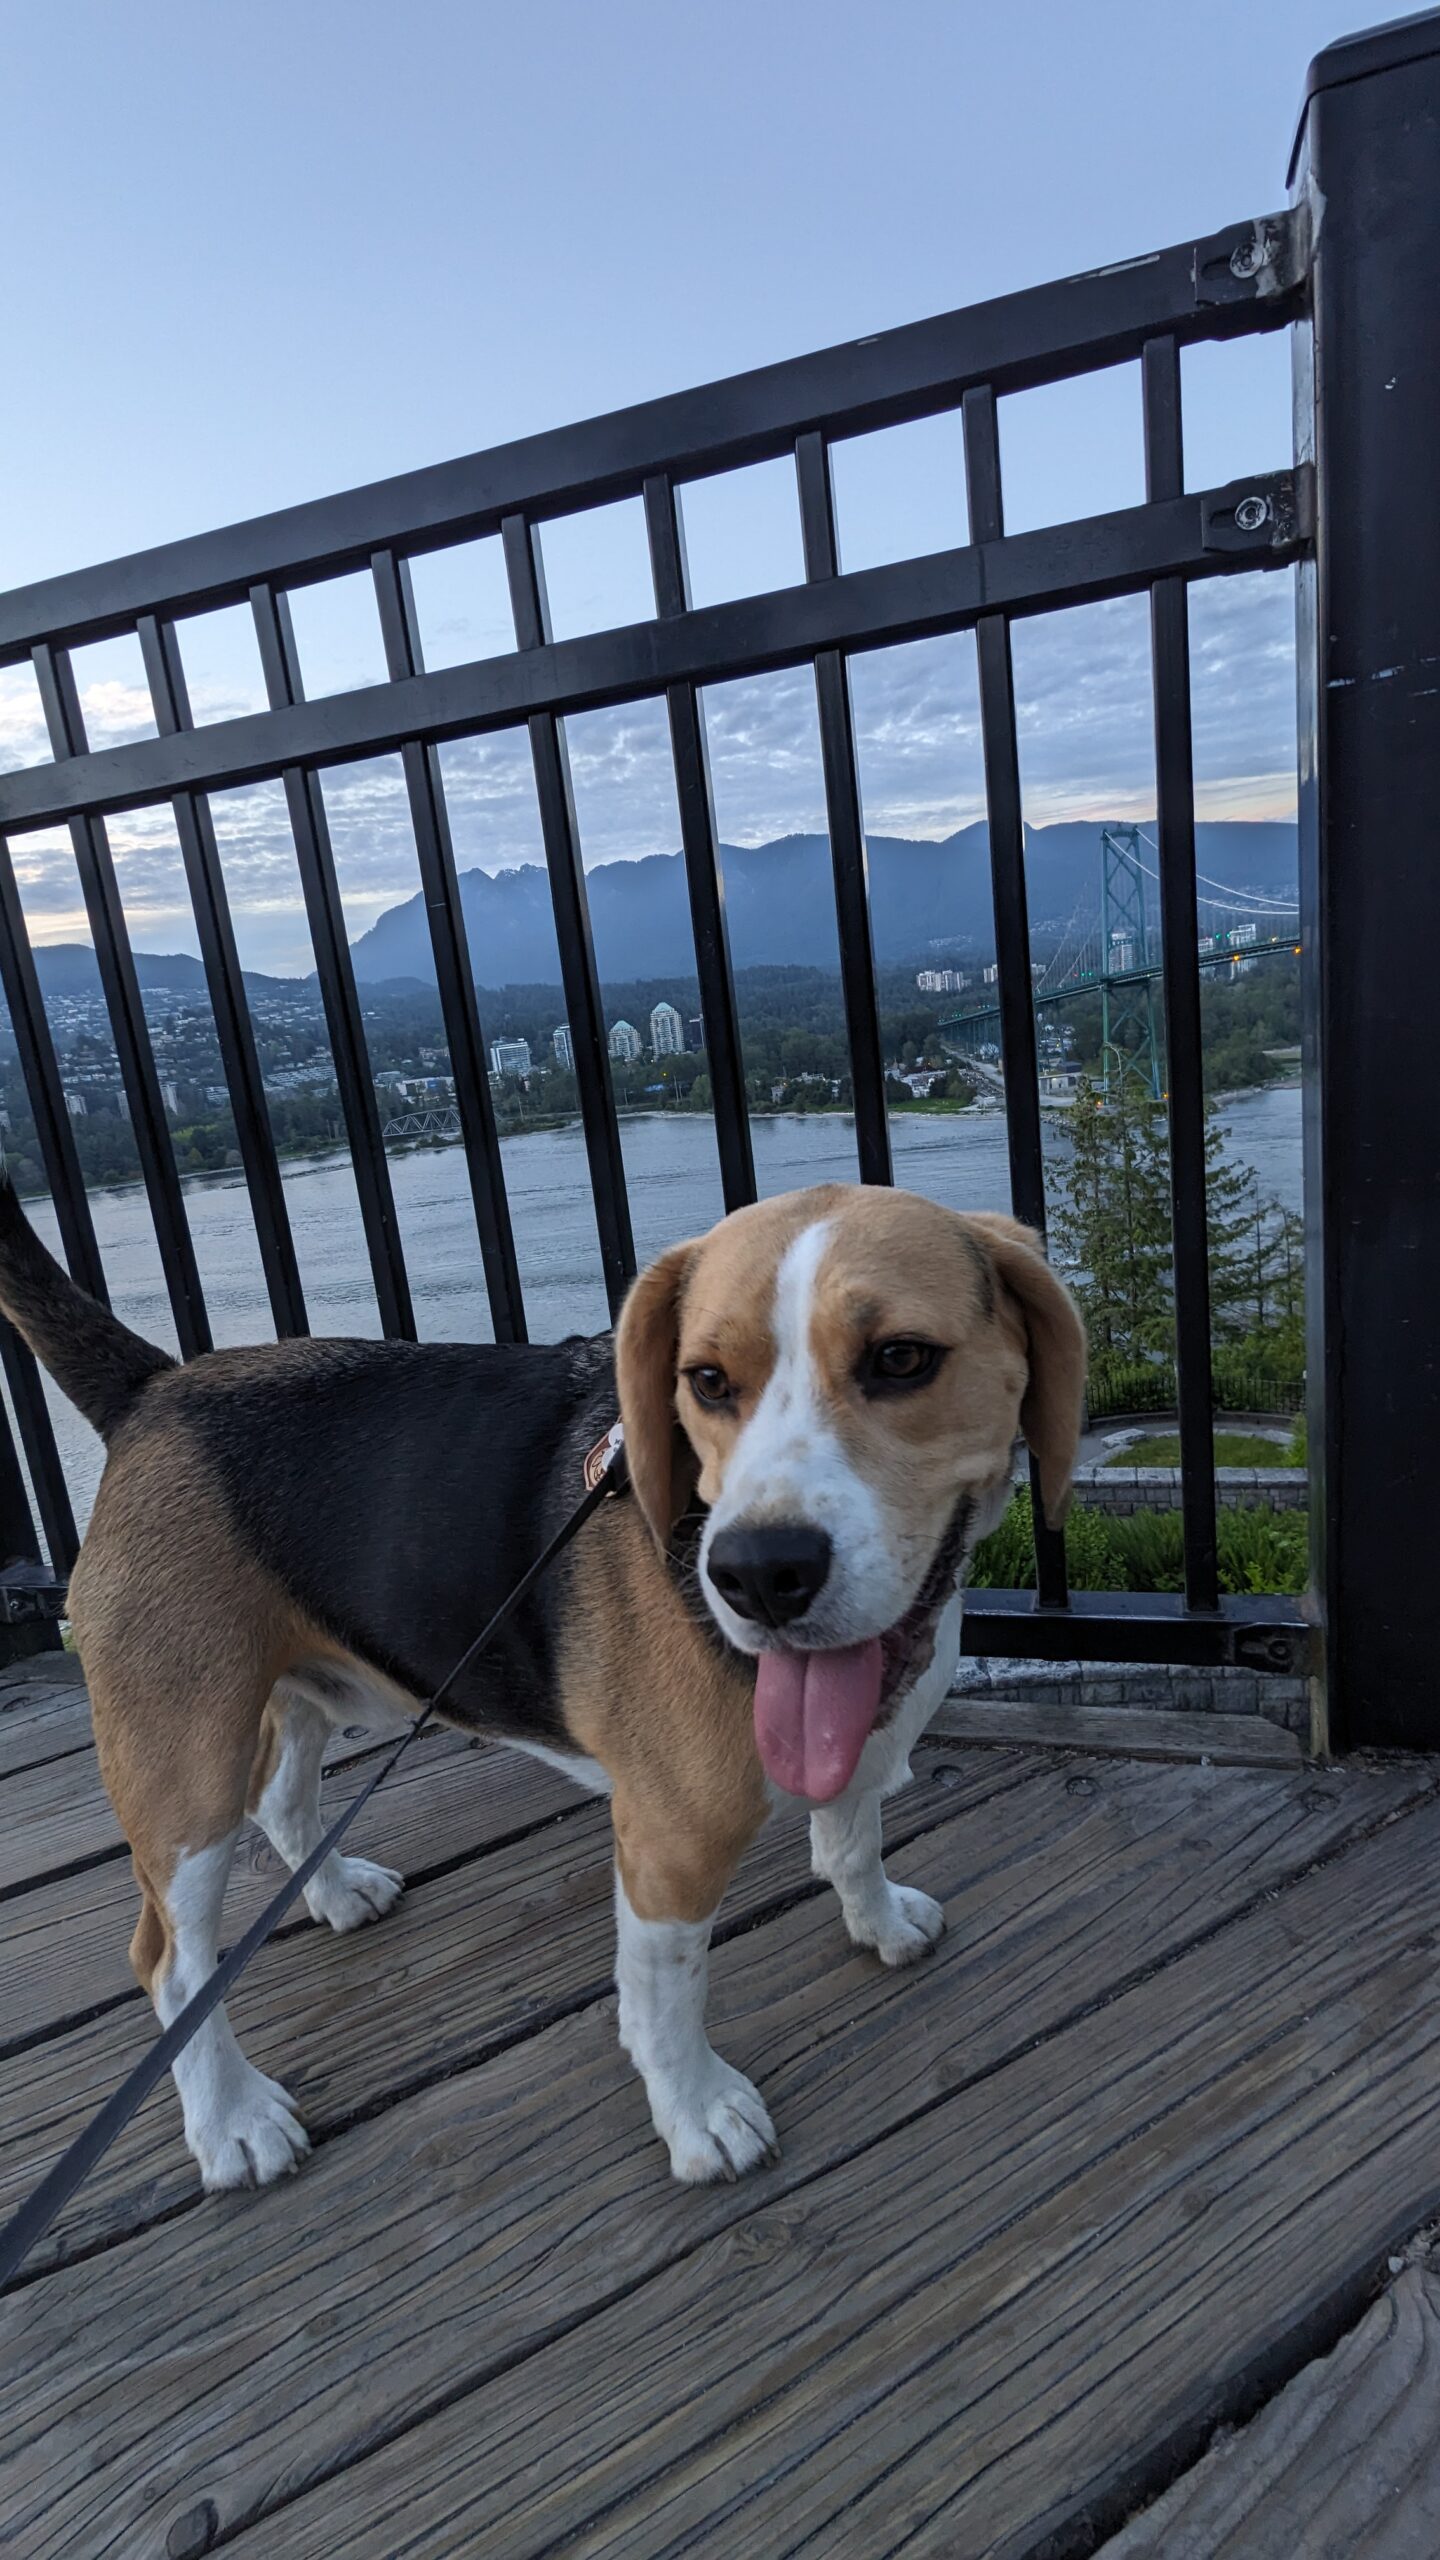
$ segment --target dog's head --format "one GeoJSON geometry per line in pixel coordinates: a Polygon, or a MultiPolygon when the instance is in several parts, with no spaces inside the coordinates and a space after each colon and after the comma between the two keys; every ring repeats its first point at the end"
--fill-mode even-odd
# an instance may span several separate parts
{"type": "Polygon", "coordinates": [[[741,1209],[701,1239],[674,1247],[635,1282],[616,1340],[619,1389],[632,1482],[649,1526],[663,1544],[695,1486],[709,1509],[699,1556],[700,1590],[723,1635],[757,1658],[756,1737],[769,1775],[792,1792],[822,1801],[843,1791],[880,1713],[953,1585],[964,1549],[993,1525],[1007,1496],[1014,1439],[1021,1430],[1037,1460],[1046,1517],[1057,1525],[1067,1504],[1081,1417],[1086,1346],[1080,1319],[1031,1232],[1004,1215],[957,1215],[907,1192],[831,1185],[741,1209]]]}

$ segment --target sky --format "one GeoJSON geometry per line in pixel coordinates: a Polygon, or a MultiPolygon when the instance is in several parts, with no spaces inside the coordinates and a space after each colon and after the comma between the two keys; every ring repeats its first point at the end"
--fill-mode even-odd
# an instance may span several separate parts
{"type": "MultiPolygon", "coordinates": [[[[837,0],[595,0],[227,1],[1,0],[11,229],[4,293],[9,395],[0,407],[0,586],[9,586],[1204,233],[1277,207],[1308,58],[1376,13],[1338,0],[1271,0],[1260,41],[1254,7],[1216,0],[1201,15],[1173,0],[837,0]]],[[[1146,608],[1133,598],[1015,626],[1016,676],[1027,818],[1146,816],[1153,807],[1146,608]]],[[[1197,587],[1192,604],[1198,800],[1204,816],[1282,816],[1294,809],[1293,582],[1283,572],[1197,587]]],[[[964,636],[857,659],[852,676],[865,817],[871,831],[940,837],[983,812],[972,644],[964,636]]],[[[1001,403],[1007,528],[1061,521],[1142,498],[1138,369],[1129,367],[1001,403]]],[[[804,671],[713,689],[705,704],[721,835],[747,844],[824,824],[812,679],[804,671]]],[[[835,469],[844,567],[966,539],[958,424],[944,418],[840,448],[835,469]]],[[[679,833],[661,713],[648,703],[568,724],[586,861],[673,850],[679,833]]],[[[1186,354],[1187,483],[1206,486],[1289,460],[1289,355],[1283,336],[1186,354]]],[[[696,601],[786,584],[800,572],[793,472],[782,462],[695,486],[683,502],[696,601]]],[[[217,824],[246,965],[305,970],[311,954],[277,786],[216,797],[217,824]]],[[[638,503],[566,520],[542,537],[557,634],[629,621],[651,610],[638,503]]],[[[352,933],[416,886],[397,766],[387,759],[324,780],[352,933]]],[[[445,750],[458,860],[492,869],[540,857],[524,742],[504,737],[445,750]]],[[[416,567],[427,664],[455,663],[512,645],[493,543],[416,567]]],[[[142,949],[195,949],[168,812],[117,818],[111,832],[131,932],[142,949]]],[[[382,675],[372,599],[359,579],[296,597],[306,690],[329,691],[382,675]]],[[[260,707],[258,663],[241,613],[187,624],[181,638],[198,718],[260,707]]],[[[150,732],[136,644],[116,641],[75,660],[92,744],[150,732]]],[[[37,940],[82,939],[85,920],[65,839],[14,839],[22,895],[37,940]]],[[[46,753],[29,673],[0,670],[0,765],[46,753]]]]}

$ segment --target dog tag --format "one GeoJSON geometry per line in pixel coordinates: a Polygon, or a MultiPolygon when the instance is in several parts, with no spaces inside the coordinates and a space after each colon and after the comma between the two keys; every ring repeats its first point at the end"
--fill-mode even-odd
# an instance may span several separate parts
{"type": "Polygon", "coordinates": [[[610,1471],[623,1445],[624,1438],[623,1425],[617,1421],[602,1439],[595,1444],[585,1458],[583,1471],[586,1490],[591,1493],[596,1490],[610,1471]]]}

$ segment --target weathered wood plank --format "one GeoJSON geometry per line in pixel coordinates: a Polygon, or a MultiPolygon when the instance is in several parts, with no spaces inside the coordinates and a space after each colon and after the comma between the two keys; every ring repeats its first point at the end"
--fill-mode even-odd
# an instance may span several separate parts
{"type": "Polygon", "coordinates": [[[94,1750],[70,1753],[14,1775],[0,1793],[0,1893],[98,1856],[123,1854],[123,1838],[104,1790],[94,1750]]]}
{"type": "MultiPolygon", "coordinates": [[[[1081,2548],[1144,2488],[1147,2465],[1212,2426],[1229,2393],[1307,2333],[1440,2190],[1440,1982],[1430,1944],[1440,1911],[1440,1811],[1428,1809],[1272,1902],[998,2072],[970,2075],[953,2096],[780,2202],[770,2197],[638,2288],[522,2361],[509,2324],[514,2261],[492,2272],[492,2379],[234,2543],[243,2560],[283,2547],[287,2560],[375,2560],[403,2544],[406,2560],[445,2560],[458,2547],[530,2560],[562,2547],[577,2560],[646,2560],[742,2550],[1025,2560],[1081,2548]]],[[[437,2319],[450,2311],[441,2243],[427,2300],[437,2319]]],[[[271,2493],[279,2505],[314,2453],[305,2445],[271,2493]]],[[[598,2238],[593,2179],[575,2211],[598,2238]]],[[[359,2409],[344,2460],[364,2444],[359,2409]]]]}
{"type": "MultiPolygon", "coordinates": [[[[1248,2067],[1287,2028],[1303,2037],[1322,1959],[1337,1992],[1362,1980],[1361,1935],[1372,1964],[1440,1919],[1440,1814],[1411,1817],[1399,1916],[1381,1888],[1400,1861],[1365,1845],[1315,1882],[1336,1900],[1348,1874],[1366,1926],[1320,1933],[1302,1883],[1278,1903],[1263,1896],[1325,1841],[1396,1798],[1384,1780],[1316,1782],[1098,1763],[1094,1772],[1044,1775],[1040,1825],[1020,1820],[1030,1789],[1011,1791],[899,1852],[896,1870],[948,1894],[953,1929],[930,1963],[901,1980],[838,1948],[833,1910],[811,1901],[731,1940],[714,1964],[721,2047],[763,2081],[787,2148],[780,2166],[738,2187],[687,2193],[670,2184],[602,2003],[327,2144],[295,2185],[184,2215],[83,2266],[59,2271],[0,2307],[0,2332],[17,2350],[0,2412],[12,2530],[25,2555],[159,2553],[198,2529],[228,2533],[326,2479],[324,2499],[284,2526],[352,2532],[363,2500],[372,2550],[390,2475],[328,2476],[690,2252],[659,2295],[637,2294],[578,2354],[567,2407],[548,2362],[467,2404],[464,2424],[489,2455],[472,2480],[477,2512],[508,2519],[499,2549],[536,2549],[562,2518],[558,2479],[593,2422],[566,2530],[662,2459],[661,2438],[708,2398],[705,2360],[665,2338],[668,2303],[766,2399],[815,2357],[817,2305],[840,2345],[863,2311],[846,2282],[910,2250],[901,2297],[989,2237],[999,2246],[990,2299],[1032,2262],[1003,2235],[1089,2155],[1108,2160],[1126,2125],[1137,2140],[1168,2088],[1173,2105],[1228,2037],[1248,2067]],[[1023,2050],[1203,1926],[1210,1880],[1251,1912],[1216,1956],[1208,1944],[1039,2050],[1023,2050]],[[530,2517],[514,2450],[521,2436],[552,2484],[530,2517]],[[1288,1808],[1286,1860],[1266,1852],[1265,1799],[1288,1808]]],[[[1343,2034],[1366,2059],[1403,2003],[1336,2000],[1343,2034]]],[[[1124,2170],[1126,2196],[1147,2175],[1143,2145],[1124,2170]]],[[[466,2509],[466,2547],[484,2547],[466,2509]]]]}
{"type": "Polygon", "coordinates": [[[78,1656],[72,1652],[61,1651],[42,1654],[0,1668],[0,1715],[37,1694],[84,1688],[84,1677],[78,1656]]]}
{"type": "MultiPolygon", "coordinates": [[[[97,1858],[124,1856],[125,1844],[101,1780],[94,1748],[87,1752],[74,1750],[12,1777],[0,1791],[0,1894],[97,1858]]],[[[374,1750],[381,1735],[357,1719],[353,1727],[336,1734],[327,1751],[327,1769],[334,1770],[374,1750]]],[[[473,1747],[469,1737],[443,1731],[422,1737],[413,1749],[434,1755],[438,1745],[454,1751],[473,1747]]]]}
{"type": "Polygon", "coordinates": [[[1440,2279],[1419,2265],[1407,2268],[1330,2354],[1309,2365],[1244,2428],[1226,2435],[1160,2499],[1105,2545],[1099,2560],[1294,2560],[1298,2552],[1344,2554],[1346,2560],[1431,2560],[1440,2549],[1440,2279]]]}
{"type": "MultiPolygon", "coordinates": [[[[423,1736],[357,1822],[347,1845],[358,1853],[382,1857],[412,1876],[483,1849],[499,1837],[577,1809],[585,1800],[559,1775],[516,1755],[445,1733],[423,1736]]],[[[115,2000],[138,1997],[126,1955],[138,1905],[128,1859],[118,1858],[35,1887],[0,1905],[0,2050],[115,2000]]],[[[240,1934],[274,1891],[284,1870],[261,1834],[251,1828],[241,1840],[226,1906],[226,1933],[240,1934]]],[[[323,1783],[322,1804],[328,1821],[370,1774],[372,1765],[363,1759],[340,1766],[323,1783]]]]}
{"type": "MultiPolygon", "coordinates": [[[[71,1754],[93,1751],[88,1695],[83,1686],[48,1684],[43,1691],[16,1692],[0,1704],[0,1779],[71,1754]]],[[[4,1820],[4,1794],[0,1791],[0,1820],[4,1820]]]]}
{"type": "MultiPolygon", "coordinates": [[[[289,2085],[316,2140],[408,2089],[462,2067],[612,1988],[613,1885],[608,1807],[580,1803],[571,1817],[414,1889],[382,1926],[342,1937],[307,1924],[263,1951],[230,2002],[251,2058],[289,2085]]],[[[147,2004],[135,2002],[14,2057],[7,2066],[0,2129],[0,2219],[10,2213],[144,2049],[155,2030],[147,2004]]],[[[31,2273],[199,2198],[198,2177],[180,2139],[178,2109],[169,2088],[158,2090],[34,2254],[31,2273]]],[[[890,1839],[902,1842],[1003,1792],[1040,1766],[1035,1760],[986,1752],[958,1766],[952,1753],[935,1774],[904,1791],[890,1808],[890,1839]]],[[[783,1895],[815,1894],[801,1822],[774,1822],[745,1861],[722,1918],[722,1934],[744,1925],[783,1895]]]]}
{"type": "Polygon", "coordinates": [[[1186,1713],[1139,1708],[1070,1706],[1017,1700],[1007,1703],[952,1697],[943,1702],[929,1731],[967,1743],[1068,1750],[1095,1755],[1301,1770],[1305,1760],[1298,1737],[1262,1716],[1186,1713]]]}

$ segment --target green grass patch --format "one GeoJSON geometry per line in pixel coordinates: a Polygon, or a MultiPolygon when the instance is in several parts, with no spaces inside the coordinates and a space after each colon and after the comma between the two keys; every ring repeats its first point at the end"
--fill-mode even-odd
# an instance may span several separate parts
{"type": "MultiPolygon", "coordinates": [[[[1140,1511],[1128,1516],[1109,1515],[1076,1503],[1066,1525],[1066,1555],[1071,1586],[1077,1590],[1180,1591],[1184,1586],[1182,1514],[1178,1511],[1140,1511]]],[[[1220,1588],[1227,1593],[1297,1594],[1305,1588],[1308,1565],[1308,1521],[1304,1512],[1222,1507],[1217,1520],[1220,1588]]],[[[1035,1587],[1035,1558],[1029,1490],[1016,1491],[996,1531],[977,1548],[969,1580],[973,1588],[1030,1589],[1035,1587]]]]}
{"type": "MultiPolygon", "coordinates": [[[[1288,1466],[1305,1462],[1290,1455],[1290,1444],[1253,1434],[1219,1431],[1214,1436],[1214,1458],[1216,1466],[1254,1468],[1288,1466]]],[[[1148,1435],[1111,1454],[1104,1462],[1109,1468],[1148,1467],[1174,1467],[1180,1464],[1180,1442],[1178,1433],[1148,1435]]]]}

